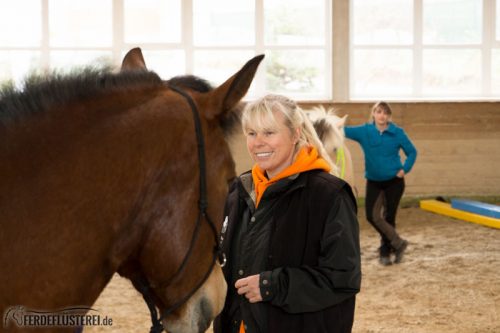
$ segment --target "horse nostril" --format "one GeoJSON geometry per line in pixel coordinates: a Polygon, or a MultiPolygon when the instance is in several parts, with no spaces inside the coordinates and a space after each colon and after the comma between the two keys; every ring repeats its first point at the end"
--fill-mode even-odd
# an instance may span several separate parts
{"type": "Polygon", "coordinates": [[[204,297],[200,300],[199,305],[198,327],[198,332],[202,333],[206,331],[209,327],[213,318],[213,309],[210,301],[205,297],[204,297]]]}

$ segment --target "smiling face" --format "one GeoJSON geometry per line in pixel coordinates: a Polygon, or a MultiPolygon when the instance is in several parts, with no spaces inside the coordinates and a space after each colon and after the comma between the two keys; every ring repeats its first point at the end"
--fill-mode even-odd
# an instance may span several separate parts
{"type": "Polygon", "coordinates": [[[292,164],[296,150],[296,144],[299,136],[297,129],[294,134],[285,124],[285,116],[279,110],[272,113],[274,120],[265,121],[266,126],[256,126],[252,124],[248,124],[245,130],[247,141],[247,148],[250,155],[253,160],[260,168],[266,172],[269,179],[273,178],[283,170],[292,164]]]}

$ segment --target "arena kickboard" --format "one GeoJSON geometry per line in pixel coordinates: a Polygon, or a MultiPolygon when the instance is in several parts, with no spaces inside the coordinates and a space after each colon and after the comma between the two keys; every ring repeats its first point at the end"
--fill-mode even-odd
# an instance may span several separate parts
{"type": "Polygon", "coordinates": [[[481,202],[477,201],[460,199],[451,199],[451,207],[457,209],[493,218],[500,219],[500,206],[481,202]]]}
{"type": "Polygon", "coordinates": [[[456,209],[451,207],[451,204],[435,200],[420,200],[420,208],[425,210],[444,215],[458,219],[494,228],[500,229],[500,219],[485,216],[456,209]]]}

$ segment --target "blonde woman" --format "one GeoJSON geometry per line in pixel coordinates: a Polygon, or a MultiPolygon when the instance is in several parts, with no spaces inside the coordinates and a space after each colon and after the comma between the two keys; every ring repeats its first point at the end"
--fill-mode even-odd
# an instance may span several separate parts
{"type": "Polygon", "coordinates": [[[342,180],[330,174],[332,164],[315,131],[307,117],[294,101],[279,95],[268,95],[248,105],[244,111],[242,118],[243,129],[247,140],[247,149],[255,164],[251,170],[241,175],[232,183],[226,204],[225,219],[222,231],[222,249],[228,260],[224,269],[228,290],[224,309],[214,325],[216,333],[229,332],[265,333],[270,332],[306,333],[351,333],[354,318],[355,296],[359,291],[361,279],[359,233],[355,200],[349,185],[342,180]]]}

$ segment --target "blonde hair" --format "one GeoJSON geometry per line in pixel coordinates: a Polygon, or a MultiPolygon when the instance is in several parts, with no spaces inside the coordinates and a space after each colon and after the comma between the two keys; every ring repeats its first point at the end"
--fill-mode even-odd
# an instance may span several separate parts
{"type": "Polygon", "coordinates": [[[371,109],[369,118],[369,122],[373,122],[374,121],[373,112],[377,109],[381,108],[384,112],[385,113],[389,115],[389,121],[391,120],[392,116],[392,110],[390,106],[387,102],[383,101],[379,101],[374,104],[371,109]]]}
{"type": "Polygon", "coordinates": [[[274,112],[280,112],[284,115],[285,125],[293,134],[298,129],[300,129],[300,135],[297,143],[295,147],[295,153],[305,146],[312,146],[316,148],[320,157],[327,161],[331,169],[333,175],[338,176],[338,168],[332,161],[317,134],[311,122],[308,117],[296,102],[284,96],[280,95],[269,94],[247,105],[244,110],[242,116],[242,123],[243,131],[247,136],[249,129],[260,131],[264,131],[278,128],[278,121],[274,115],[274,112]]]}

